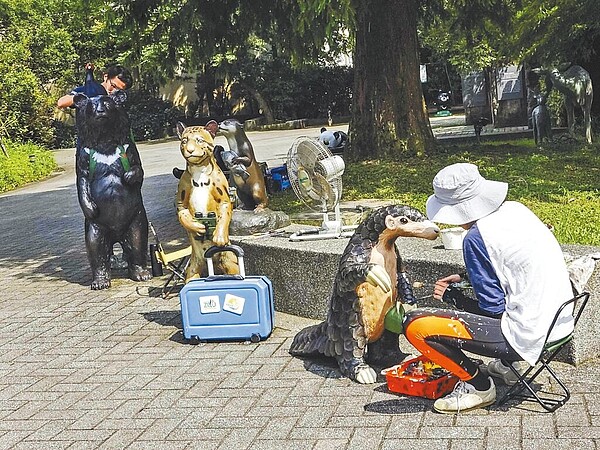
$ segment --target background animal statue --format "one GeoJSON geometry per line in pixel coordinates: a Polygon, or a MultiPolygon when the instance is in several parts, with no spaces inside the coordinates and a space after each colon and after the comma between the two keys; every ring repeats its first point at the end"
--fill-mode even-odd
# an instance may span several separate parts
{"type": "Polygon", "coordinates": [[[95,290],[108,288],[111,284],[110,261],[114,244],[118,242],[122,246],[124,259],[128,264],[128,276],[135,281],[145,281],[152,277],[147,269],[148,223],[142,199],[141,190],[144,175],[139,154],[135,144],[130,137],[130,122],[124,107],[127,97],[125,91],[115,91],[111,96],[103,95],[90,98],[80,93],[74,97],[78,143],[76,153],[76,168],[78,199],[85,218],[85,242],[93,277],[91,288],[95,290]]]}
{"type": "Polygon", "coordinates": [[[438,237],[439,229],[435,224],[426,220],[422,213],[412,207],[403,205],[395,205],[380,208],[369,215],[355,231],[342,255],[335,278],[326,321],[302,330],[295,336],[289,351],[294,356],[323,355],[336,358],[341,374],[360,383],[375,383],[377,374],[368,363],[387,366],[399,363],[405,356],[399,349],[398,335],[384,329],[384,320],[387,313],[398,300],[404,303],[414,303],[412,288],[405,274],[405,269],[395,242],[399,236],[418,237],[432,240],[438,237]]]}
{"type": "Polygon", "coordinates": [[[485,117],[479,117],[478,119],[474,120],[473,124],[474,128],[475,136],[476,134],[477,142],[480,143],[481,141],[481,133],[484,127],[489,124],[489,119],[485,117]]]}
{"type": "Polygon", "coordinates": [[[562,73],[556,68],[549,69],[544,67],[532,69],[534,73],[547,75],[555,88],[565,96],[565,105],[567,112],[567,118],[570,135],[574,135],[575,115],[574,108],[579,107],[583,111],[586,139],[588,143],[592,143],[591,120],[591,107],[593,100],[593,90],[591,78],[588,72],[582,66],[574,65],[562,73]]]}
{"type": "Polygon", "coordinates": [[[345,149],[346,145],[348,141],[348,137],[346,133],[342,131],[330,131],[323,127],[320,131],[319,141],[325,145],[333,154],[339,153],[343,153],[345,149]]]}
{"type": "Polygon", "coordinates": [[[227,119],[219,124],[219,131],[226,138],[230,151],[239,156],[229,159],[229,165],[234,166],[239,164],[244,165],[249,176],[245,177],[243,173],[238,170],[232,170],[232,178],[237,190],[237,195],[241,203],[242,209],[260,211],[266,208],[268,204],[268,199],[263,172],[256,160],[253,148],[243,129],[242,124],[234,119],[227,119]]]}
{"type": "Polygon", "coordinates": [[[551,140],[552,136],[551,116],[548,108],[546,104],[546,98],[542,94],[535,97],[538,101],[538,105],[532,110],[532,120],[533,132],[536,145],[540,146],[545,142],[551,140]]]}
{"type": "MultiPolygon", "coordinates": [[[[176,202],[179,221],[188,233],[192,248],[192,253],[186,275],[186,282],[192,279],[207,276],[208,274],[204,253],[211,245],[222,246],[229,244],[229,225],[231,220],[233,207],[228,192],[229,187],[225,176],[219,167],[214,156],[214,140],[218,127],[216,121],[210,121],[205,127],[199,126],[186,127],[181,121],[177,123],[177,132],[180,139],[180,151],[186,162],[186,168],[180,175],[176,202]]],[[[215,273],[236,274],[240,272],[234,253],[229,252],[220,252],[213,258],[215,273]]]]}

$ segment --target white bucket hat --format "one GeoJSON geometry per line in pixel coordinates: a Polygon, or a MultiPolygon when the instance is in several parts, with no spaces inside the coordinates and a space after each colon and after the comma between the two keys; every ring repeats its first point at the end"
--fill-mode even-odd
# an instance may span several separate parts
{"type": "Polygon", "coordinates": [[[436,222],[454,225],[460,225],[469,223],[484,217],[495,211],[505,200],[508,189],[508,183],[488,180],[482,177],[474,164],[466,163],[457,163],[441,169],[432,181],[434,194],[429,197],[426,204],[427,214],[429,219],[436,222]]]}

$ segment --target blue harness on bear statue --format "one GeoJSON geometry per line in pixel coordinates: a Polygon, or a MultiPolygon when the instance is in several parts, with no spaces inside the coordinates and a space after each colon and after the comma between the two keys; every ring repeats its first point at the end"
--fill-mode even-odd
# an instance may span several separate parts
{"type": "Polygon", "coordinates": [[[131,166],[127,154],[128,144],[117,146],[113,154],[106,155],[95,150],[85,147],[84,151],[89,154],[89,175],[90,179],[93,179],[97,163],[99,162],[110,166],[116,159],[119,159],[125,172],[129,171],[131,166]]]}

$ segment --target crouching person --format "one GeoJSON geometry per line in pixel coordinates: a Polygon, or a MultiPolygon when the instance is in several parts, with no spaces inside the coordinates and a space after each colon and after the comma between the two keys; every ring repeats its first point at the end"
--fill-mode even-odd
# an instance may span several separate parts
{"type": "MultiPolygon", "coordinates": [[[[504,366],[500,360],[513,361],[517,365],[535,364],[542,351],[547,331],[560,305],[572,297],[573,293],[562,251],[552,232],[525,206],[517,202],[505,200],[508,188],[506,183],[483,179],[475,165],[466,163],[457,163],[442,169],[433,180],[434,194],[427,200],[427,212],[429,219],[435,222],[461,226],[467,231],[463,243],[463,256],[468,273],[451,275],[436,281],[433,298],[453,305],[456,309],[421,308],[407,313],[404,323],[404,330],[408,341],[425,356],[454,374],[460,379],[452,393],[435,401],[434,409],[441,413],[456,413],[490,405],[496,401],[496,390],[494,380],[480,371],[479,366],[462,352],[466,351],[495,359],[488,366],[488,374],[508,384],[517,382],[510,368],[504,366]],[[476,298],[468,298],[455,284],[465,280],[469,280],[476,298]]],[[[566,311],[554,329],[551,341],[566,337],[573,329],[572,310],[566,311]]]]}

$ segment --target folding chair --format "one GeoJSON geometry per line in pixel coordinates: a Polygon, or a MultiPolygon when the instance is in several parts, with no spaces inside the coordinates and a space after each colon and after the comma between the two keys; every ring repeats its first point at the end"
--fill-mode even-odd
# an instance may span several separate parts
{"type": "Polygon", "coordinates": [[[165,252],[154,228],[151,222],[149,222],[149,227],[155,239],[156,244],[150,244],[150,255],[152,271],[152,275],[156,277],[163,275],[163,266],[169,270],[171,274],[163,286],[161,293],[162,297],[166,299],[176,286],[178,281],[185,282],[185,271],[189,265],[192,248],[189,246],[183,249],[169,253],[165,252]]]}
{"type": "Polygon", "coordinates": [[[496,404],[501,405],[510,399],[519,399],[527,401],[531,401],[539,403],[546,411],[553,412],[568,401],[570,397],[570,393],[568,389],[555,372],[549,365],[557,355],[573,337],[577,323],[590,297],[590,293],[584,292],[562,304],[555,316],[549,328],[542,353],[536,364],[530,367],[521,375],[508,361],[502,360],[503,364],[511,369],[518,378],[518,380],[496,404]],[[570,305],[573,305],[574,329],[572,333],[558,341],[548,342],[548,338],[550,335],[563,310],[570,305]],[[563,391],[557,393],[540,390],[536,392],[533,386],[534,381],[545,369],[563,391]],[[529,374],[538,367],[532,375],[529,374]]]}

